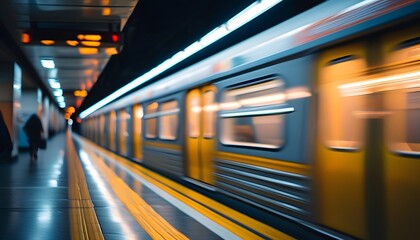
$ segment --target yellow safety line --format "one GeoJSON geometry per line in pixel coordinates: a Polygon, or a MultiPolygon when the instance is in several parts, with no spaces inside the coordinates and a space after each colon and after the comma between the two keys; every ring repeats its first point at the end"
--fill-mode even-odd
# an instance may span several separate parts
{"type": "Polygon", "coordinates": [[[92,239],[97,240],[104,239],[98,220],[96,216],[86,182],[85,176],[73,142],[71,138],[70,132],[67,132],[66,141],[67,139],[67,146],[68,172],[69,178],[68,182],[69,186],[68,195],[70,202],[69,212],[70,216],[71,239],[77,240],[92,239]]]}
{"type": "Polygon", "coordinates": [[[230,231],[236,235],[243,239],[262,239],[262,238],[245,228],[227,219],[219,213],[221,213],[231,219],[233,219],[242,225],[271,239],[293,239],[293,238],[278,230],[230,208],[194,191],[144,168],[139,165],[102,148],[98,148],[98,146],[88,140],[84,139],[83,140],[104,154],[115,160],[148,181],[194,209],[230,231]]]}
{"type": "Polygon", "coordinates": [[[135,192],[112,170],[105,164],[103,159],[95,155],[93,152],[86,149],[86,151],[91,157],[95,163],[96,166],[109,183],[112,189],[142,227],[153,239],[178,239],[180,240],[189,239],[177,230],[162,217],[149,205],[135,192]]]}

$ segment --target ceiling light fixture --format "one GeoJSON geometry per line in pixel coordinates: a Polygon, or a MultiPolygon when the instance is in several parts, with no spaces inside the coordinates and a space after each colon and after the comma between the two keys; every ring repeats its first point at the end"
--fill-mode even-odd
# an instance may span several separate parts
{"type": "Polygon", "coordinates": [[[74,96],[79,97],[86,97],[87,95],[87,91],[85,90],[75,90],[74,92],[74,96]]]}
{"type": "Polygon", "coordinates": [[[51,88],[56,89],[60,89],[61,87],[60,83],[58,82],[50,82],[50,84],[51,88]]]}
{"type": "Polygon", "coordinates": [[[159,65],[137,78],[90,107],[80,114],[80,118],[84,118],[90,114],[128,92],[153,78],[192,55],[229,34],[235,30],[249,22],[282,1],[283,0],[259,0],[252,4],[225,23],[211,31],[200,39],[181,51],[177,53],[172,57],[163,62],[159,65]]]}
{"type": "Polygon", "coordinates": [[[41,59],[41,64],[44,68],[53,69],[55,68],[55,64],[53,60],[51,59],[41,59]]]}
{"type": "Polygon", "coordinates": [[[60,103],[64,102],[64,97],[62,96],[57,96],[56,99],[58,103],[60,103]]]}
{"type": "Polygon", "coordinates": [[[24,43],[29,43],[31,39],[29,34],[27,33],[22,33],[21,36],[21,42],[24,43]]]}
{"type": "Polygon", "coordinates": [[[63,95],[63,90],[61,89],[57,89],[55,90],[54,91],[54,96],[58,97],[63,95]]]}
{"type": "Polygon", "coordinates": [[[80,34],[76,37],[80,40],[89,41],[100,41],[102,38],[102,36],[97,34],[89,34],[83,35],[85,34],[80,34]]]}
{"type": "Polygon", "coordinates": [[[78,45],[80,43],[78,41],[74,40],[66,40],[66,44],[70,46],[74,46],[73,47],[78,45]]]}
{"type": "Polygon", "coordinates": [[[101,42],[95,41],[81,41],[81,44],[85,46],[92,47],[99,47],[101,44],[101,42]]]}
{"type": "Polygon", "coordinates": [[[65,102],[61,102],[59,103],[58,104],[60,108],[65,108],[66,106],[65,102]]]}
{"type": "Polygon", "coordinates": [[[98,53],[98,49],[96,48],[91,48],[88,47],[84,48],[78,48],[80,54],[83,55],[91,55],[96,54],[98,53]]]}
{"type": "Polygon", "coordinates": [[[41,42],[40,40],[41,44],[45,45],[49,45],[47,46],[55,44],[55,41],[53,40],[41,40],[41,42]]]}
{"type": "Polygon", "coordinates": [[[118,52],[116,48],[105,48],[105,53],[109,56],[117,54],[118,52]]]}

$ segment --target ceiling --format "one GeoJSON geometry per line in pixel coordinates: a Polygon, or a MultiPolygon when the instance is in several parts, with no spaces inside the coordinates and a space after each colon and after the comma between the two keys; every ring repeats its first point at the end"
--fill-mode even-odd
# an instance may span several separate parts
{"type": "MultiPolygon", "coordinates": [[[[11,31],[22,52],[22,56],[33,71],[29,71],[29,75],[37,75],[34,77],[54,99],[54,89],[50,86],[49,79],[54,79],[60,83],[66,106],[75,106],[80,112],[129,82],[138,76],[162,62],[226,21],[256,0],[180,0],[176,1],[164,0],[2,0],[0,4],[1,22],[11,31]],[[104,34],[117,33],[119,38],[118,43],[103,39],[97,53],[86,55],[80,53],[81,40],[75,39],[79,33],[86,34],[99,33],[104,34]],[[41,65],[41,59],[54,59],[55,69],[47,69],[41,65]],[[32,38],[28,44],[21,44],[20,33],[28,33],[32,38]],[[74,90],[86,90],[90,93],[85,97],[74,97],[74,90]],[[53,45],[44,45],[39,42],[43,38],[56,40],[53,45]],[[64,40],[79,40],[79,45],[75,47],[67,45],[64,40]],[[119,54],[113,55],[106,49],[118,48],[119,54]]],[[[172,68],[162,75],[168,74],[207,57],[216,52],[247,38],[322,2],[322,0],[309,0],[296,2],[291,0],[285,0],[264,15],[220,41],[172,68]]],[[[8,49],[0,45],[0,59],[8,49]]],[[[27,88],[38,86],[36,84],[26,83],[27,88]]]]}
{"type": "Polygon", "coordinates": [[[111,54],[105,51],[109,48],[103,44],[97,48],[91,48],[91,50],[97,49],[97,53],[81,54],[80,48],[85,46],[80,43],[75,47],[65,44],[64,40],[77,40],[77,34],[90,34],[114,32],[119,33],[123,28],[129,17],[137,4],[137,0],[12,0],[12,6],[15,11],[15,20],[18,31],[30,33],[30,43],[21,45],[24,52],[41,79],[53,94],[58,91],[58,96],[60,91],[52,88],[50,82],[54,81],[59,83],[62,90],[66,106],[80,106],[84,97],[74,97],[74,90],[90,90],[110,58],[111,54]],[[41,65],[41,59],[53,59],[56,68],[52,69],[45,68],[41,65]],[[41,44],[39,40],[55,40],[55,44],[49,45],[41,44]]]}

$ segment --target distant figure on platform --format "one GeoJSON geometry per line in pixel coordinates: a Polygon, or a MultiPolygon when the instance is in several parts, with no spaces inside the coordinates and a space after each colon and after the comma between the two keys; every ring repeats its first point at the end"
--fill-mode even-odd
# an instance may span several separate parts
{"type": "Polygon", "coordinates": [[[37,153],[41,139],[43,131],[43,129],[41,121],[37,115],[33,114],[27,121],[25,124],[23,129],[26,134],[28,138],[30,153],[31,160],[36,159],[37,159],[37,153]]]}
{"type": "Polygon", "coordinates": [[[13,149],[13,145],[9,132],[2,115],[1,110],[0,112],[0,160],[8,160],[11,158],[11,154],[13,149]]]}

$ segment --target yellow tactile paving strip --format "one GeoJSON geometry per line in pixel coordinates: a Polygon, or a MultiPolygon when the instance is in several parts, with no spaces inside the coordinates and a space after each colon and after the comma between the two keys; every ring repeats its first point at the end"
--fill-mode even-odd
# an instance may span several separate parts
{"type": "MultiPolygon", "coordinates": [[[[80,139],[85,143],[93,147],[104,155],[116,160],[120,164],[141,177],[189,206],[210,219],[233,233],[242,239],[293,239],[293,238],[280,231],[221,204],[205,196],[200,194],[144,168],[139,165],[121,157],[111,152],[99,147],[88,140],[84,139],[80,139]],[[252,229],[261,235],[259,235],[247,229],[252,229]],[[228,220],[233,219],[234,221],[228,220]]],[[[114,177],[110,176],[113,181],[122,181],[115,173],[114,177]]],[[[130,198],[123,194],[122,193],[123,198],[130,198]]],[[[108,166],[105,167],[110,171],[111,171],[108,166]]],[[[132,211],[133,215],[138,214],[132,211]]],[[[93,157],[95,154],[91,154],[93,157]]]]}
{"type": "Polygon", "coordinates": [[[166,239],[183,240],[188,238],[178,231],[163,218],[135,192],[109,167],[104,163],[103,159],[97,156],[91,151],[84,149],[88,153],[98,169],[108,182],[114,192],[141,226],[153,239],[166,239]]]}
{"type": "Polygon", "coordinates": [[[70,216],[71,240],[83,240],[88,239],[97,240],[104,239],[103,235],[96,216],[86,182],[85,176],[73,142],[69,131],[66,136],[67,146],[68,174],[69,178],[68,180],[69,190],[68,197],[70,201],[69,216],[70,216]]]}

